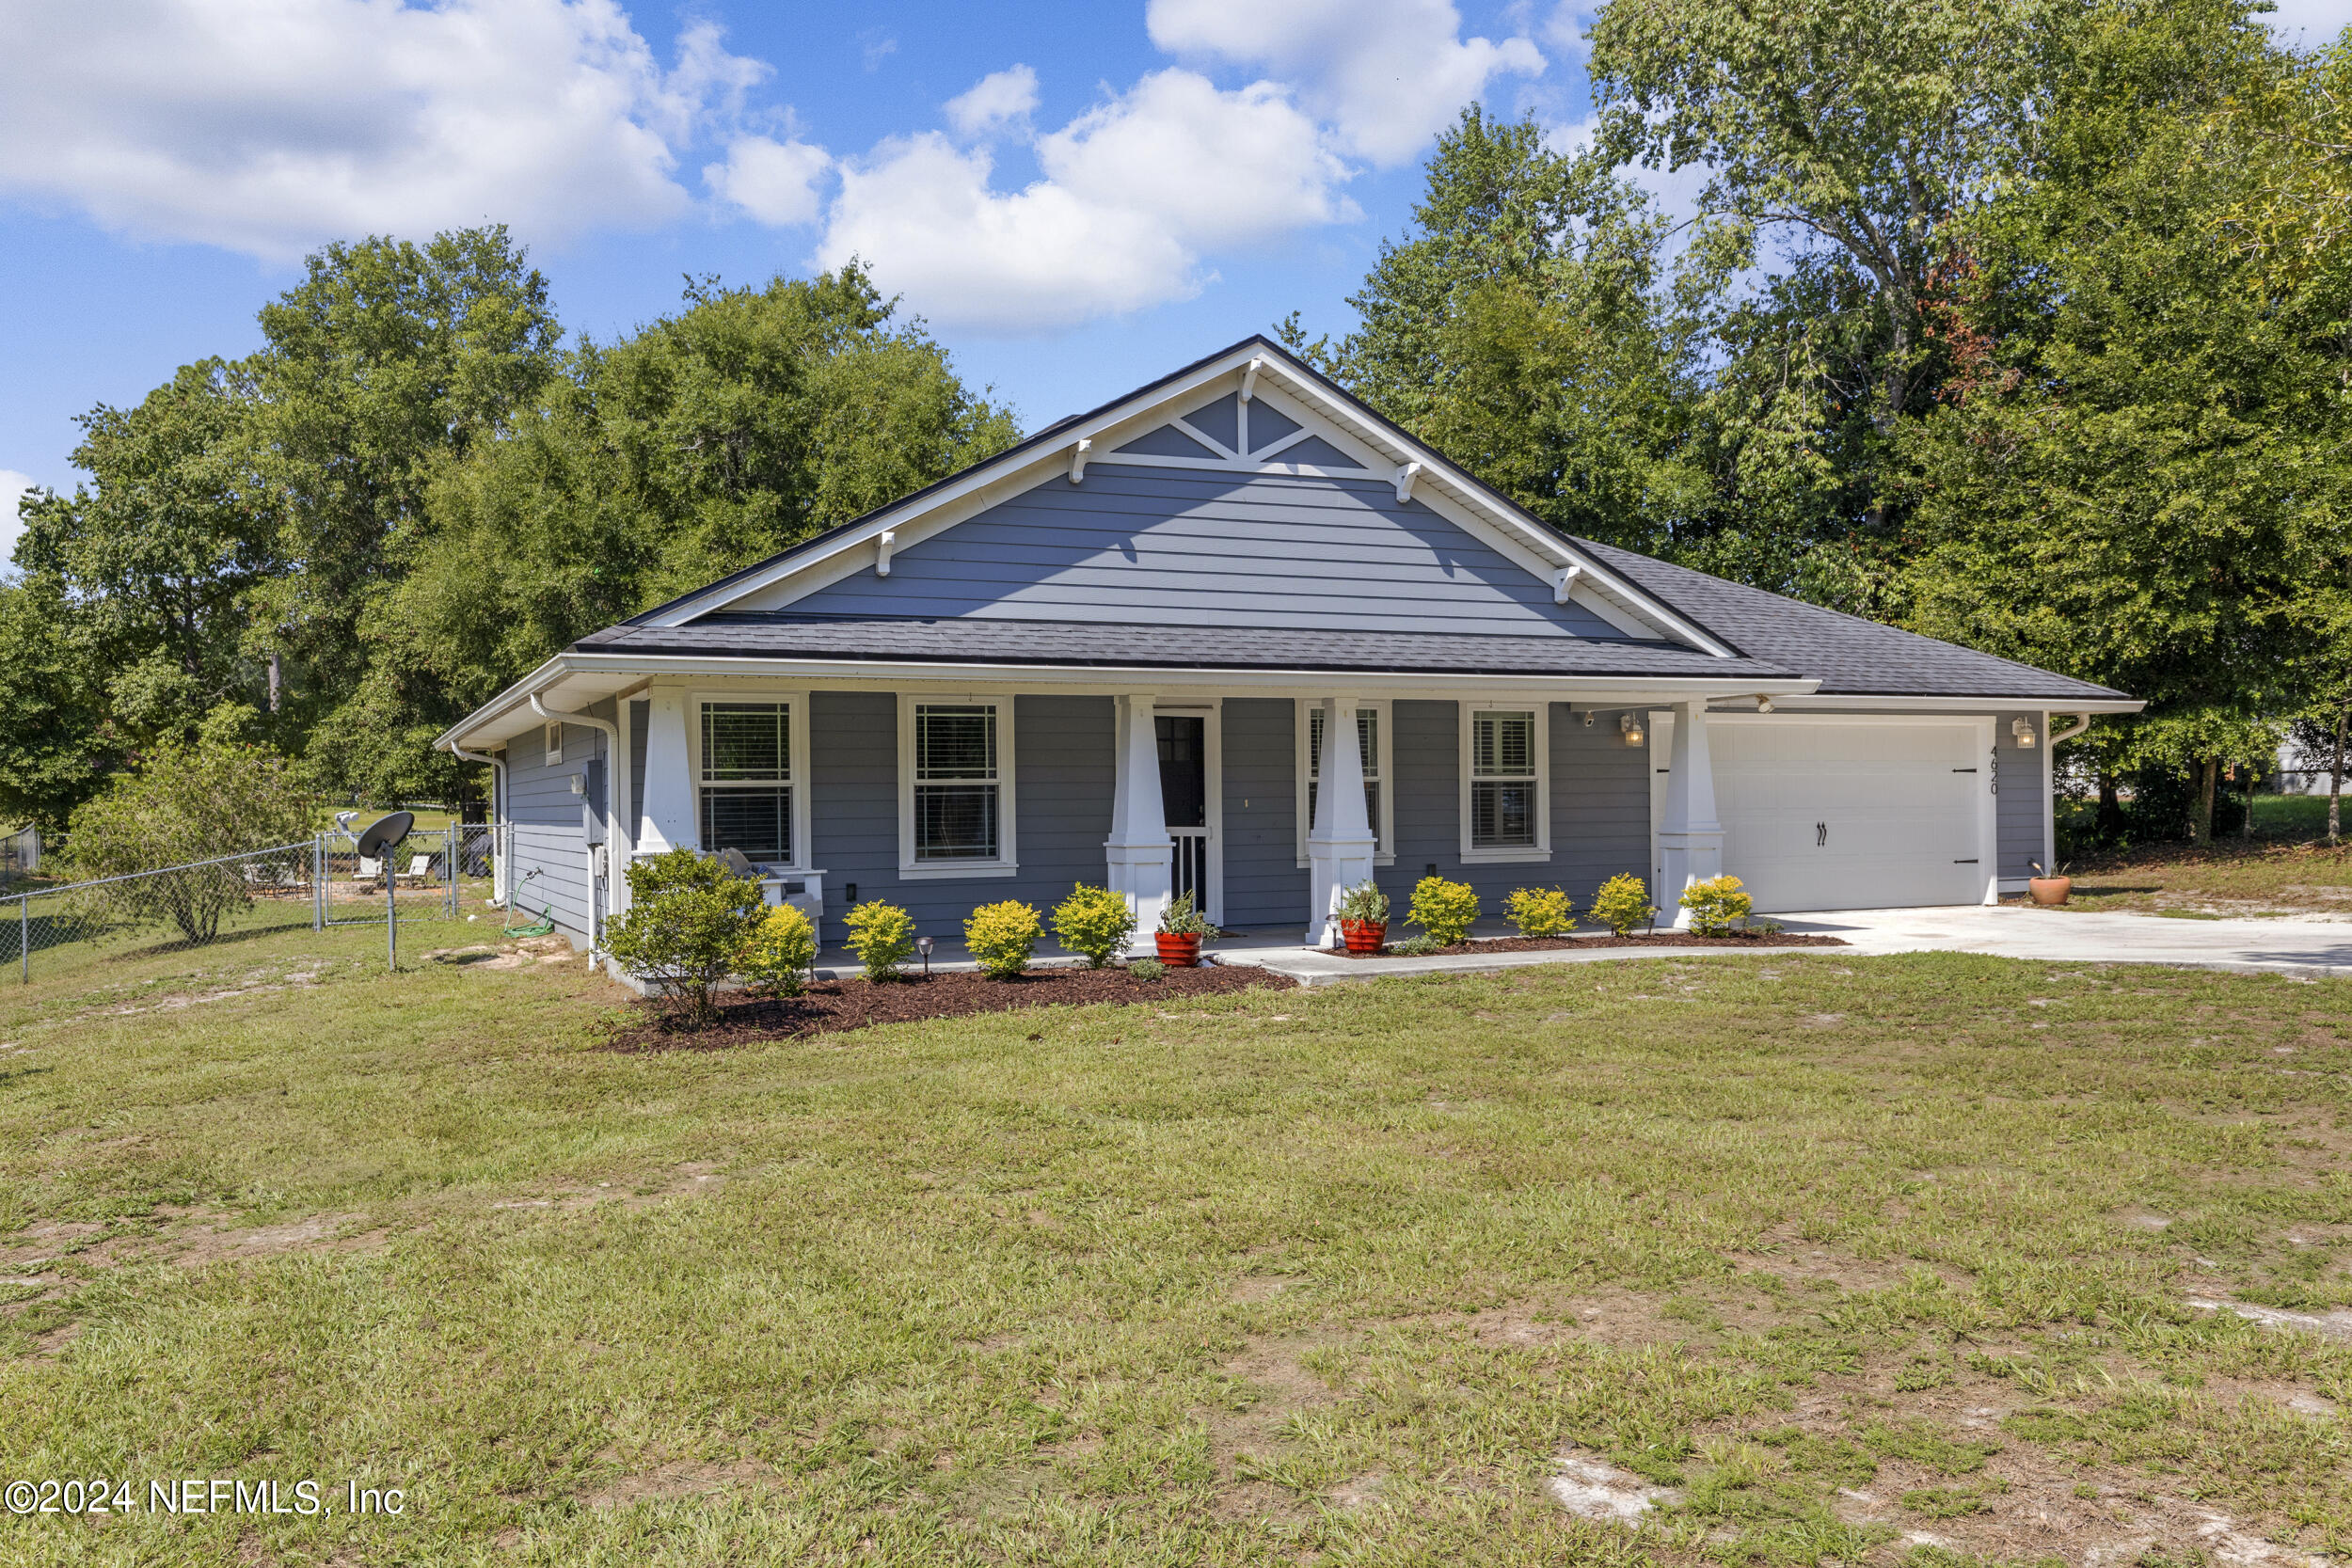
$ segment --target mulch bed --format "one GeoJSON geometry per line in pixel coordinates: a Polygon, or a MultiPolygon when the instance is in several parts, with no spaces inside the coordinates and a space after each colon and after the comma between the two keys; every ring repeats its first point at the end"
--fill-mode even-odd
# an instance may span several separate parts
{"type": "MultiPolygon", "coordinates": [[[[1686,932],[1658,932],[1645,935],[1538,938],[1518,937],[1478,940],[1440,948],[1426,956],[1464,956],[1496,952],[1544,950],[1588,950],[1611,948],[1676,947],[1716,949],[1765,946],[1843,947],[1851,945],[1843,939],[1829,935],[1755,932],[1718,937],[1698,937],[1686,932]]],[[[1405,957],[1386,947],[1376,953],[1344,955],[1365,959],[1405,957]]]]}
{"type": "Polygon", "coordinates": [[[818,981],[799,997],[771,1001],[746,999],[725,1003],[720,1020],[696,1030],[672,1027],[654,1000],[638,1004],[628,1023],[602,1043],[602,1049],[628,1053],[723,1048],[766,1040],[851,1030],[890,1022],[971,1016],[1041,1006],[1140,1003],[1269,986],[1290,988],[1295,982],[1257,966],[1220,963],[1193,969],[1168,968],[1159,981],[1139,981],[1123,969],[1042,968],[1012,980],[997,980],[961,970],[877,984],[860,977],[818,981]]]}

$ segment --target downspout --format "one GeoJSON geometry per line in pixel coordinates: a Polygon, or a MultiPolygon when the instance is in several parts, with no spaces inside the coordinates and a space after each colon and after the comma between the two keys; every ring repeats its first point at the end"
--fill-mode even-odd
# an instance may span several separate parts
{"type": "Polygon", "coordinates": [[[2092,716],[2086,714],[2076,716],[2075,721],[2064,730],[2050,735],[2047,741],[2048,746],[2053,749],[2061,742],[2077,736],[2086,732],[2091,725],[2092,716]]]}
{"type": "MultiPolygon", "coordinates": [[[[553,711],[545,706],[537,691],[529,696],[530,706],[542,720],[579,724],[602,731],[607,742],[604,811],[607,837],[605,847],[607,862],[604,895],[600,904],[592,911],[592,925],[599,930],[610,917],[612,881],[611,860],[614,816],[615,764],[618,758],[618,736],[615,724],[583,714],[553,711]]],[[[590,955],[592,962],[597,952],[597,930],[591,930],[590,955]]],[[[595,881],[595,856],[592,850],[589,857],[592,889],[595,881]]]]}
{"type": "Polygon", "coordinates": [[[506,765],[503,759],[495,755],[467,752],[453,741],[447,749],[459,760],[486,763],[493,768],[494,782],[492,807],[495,879],[493,907],[505,908],[508,903],[506,884],[510,869],[507,856],[499,852],[498,830],[504,825],[508,789],[506,765]]]}

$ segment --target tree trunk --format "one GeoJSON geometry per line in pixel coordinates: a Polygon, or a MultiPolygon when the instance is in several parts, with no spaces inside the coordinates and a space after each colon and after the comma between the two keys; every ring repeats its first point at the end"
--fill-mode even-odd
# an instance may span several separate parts
{"type": "Polygon", "coordinates": [[[2249,764],[2246,774],[2245,792],[2245,812],[2241,826],[2240,836],[2242,840],[2250,840],[2253,835],[2254,802],[2258,769],[2249,764]]]}
{"type": "Polygon", "coordinates": [[[2121,836],[2122,822],[2118,778],[2112,770],[2103,769],[2099,775],[2099,801],[2096,819],[2097,832],[2102,840],[2111,840],[2121,836]]]}
{"type": "Polygon", "coordinates": [[[2352,714],[2352,707],[2340,706],[2335,727],[2328,820],[2328,840],[2332,845],[2339,843],[2341,835],[2341,800],[2345,761],[2347,714],[2352,714]]]}
{"type": "Polygon", "coordinates": [[[2201,845],[2211,845],[2215,800],[2218,779],[2219,765],[2217,760],[2208,759],[2195,764],[2197,783],[2195,800],[2190,827],[2192,842],[2201,845]]]}

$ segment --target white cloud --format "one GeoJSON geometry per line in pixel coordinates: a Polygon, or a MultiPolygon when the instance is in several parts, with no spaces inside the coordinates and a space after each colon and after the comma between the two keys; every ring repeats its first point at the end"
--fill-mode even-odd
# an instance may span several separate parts
{"type": "Polygon", "coordinates": [[[0,578],[15,575],[10,558],[24,530],[19,512],[20,502],[36,483],[27,474],[8,469],[0,469],[0,578]]]}
{"type": "Polygon", "coordinates": [[[1010,195],[992,189],[993,159],[985,150],[960,150],[939,133],[885,141],[867,160],[842,167],[842,185],[816,259],[829,269],[858,256],[868,261],[884,291],[904,293],[914,307],[940,323],[1017,332],[1072,326],[1102,315],[1121,313],[1197,293],[1192,256],[1165,225],[1132,208],[1089,202],[1047,181],[1010,195]]]}
{"type": "Polygon", "coordinates": [[[730,143],[726,162],[706,166],[703,177],[715,194],[739,207],[761,223],[782,228],[811,222],[817,217],[820,202],[816,184],[833,163],[825,150],[793,139],[780,143],[765,135],[743,135],[730,143]]]}
{"type": "Polygon", "coordinates": [[[1263,69],[1297,84],[1304,106],[1335,127],[1345,150],[1386,166],[1408,161],[1498,74],[1538,74],[1546,68],[1543,54],[1527,39],[1462,39],[1460,14],[1449,0],[1149,0],[1146,23],[1154,44],[1174,54],[1211,57],[1263,69]]]}
{"type": "Polygon", "coordinates": [[[1089,202],[1128,206],[1149,214],[1189,245],[1208,246],[1243,242],[1359,215],[1335,187],[1348,176],[1344,165],[1327,149],[1316,124],[1292,103],[1285,90],[1266,81],[1229,93],[1190,71],[1168,70],[1147,76],[1126,96],[1093,109],[1038,143],[1039,163],[1055,182],[1089,202]]]}
{"type": "Polygon", "coordinates": [[[1015,193],[993,188],[993,157],[985,150],[960,150],[939,134],[890,141],[845,174],[817,260],[827,267],[862,256],[884,290],[904,293],[914,307],[942,324],[1006,332],[1048,330],[1192,295],[1202,284],[1205,253],[1358,215],[1338,188],[1348,175],[1314,123],[1273,83],[1223,92],[1196,72],[1168,69],[1034,142],[1042,179],[1015,193]]]}
{"type": "Polygon", "coordinates": [[[650,227],[682,214],[691,199],[673,176],[676,153],[715,111],[730,108],[770,68],[726,53],[708,24],[688,30],[675,69],[664,71],[615,0],[452,0],[425,8],[389,0],[111,0],[107,5],[10,7],[8,48],[0,52],[0,190],[70,205],[119,232],[207,243],[280,260],[326,239],[502,219],[531,239],[554,241],[591,229],[650,227]]]}
{"type": "Polygon", "coordinates": [[[1038,78],[1033,69],[1024,63],[985,76],[975,87],[944,105],[950,122],[965,136],[977,136],[1005,123],[1025,119],[1039,103],[1038,78]]]}

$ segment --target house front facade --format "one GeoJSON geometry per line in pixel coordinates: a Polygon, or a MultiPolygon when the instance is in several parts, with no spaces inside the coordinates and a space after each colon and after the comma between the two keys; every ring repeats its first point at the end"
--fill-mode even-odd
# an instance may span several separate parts
{"type": "Polygon", "coordinates": [[[1564,887],[1583,906],[1611,875],[1642,875],[1666,908],[1692,879],[1739,874],[1766,911],[1992,901],[2051,860],[2051,746],[2094,715],[2137,710],[2125,694],[1759,592],[1545,528],[1263,339],[1251,338],[874,514],[568,647],[444,735],[442,746],[496,763],[501,894],[587,945],[627,903],[627,861],[678,847],[740,852],[834,943],[853,903],[886,898],[949,941],[975,906],[1011,897],[1046,908],[1082,880],[1126,894],[1147,932],[1168,898],[1188,891],[1218,926],[1330,941],[1337,891],[1374,879],[1401,905],[1424,874],[1468,880],[1494,909],[1512,887],[1564,887]]]}

